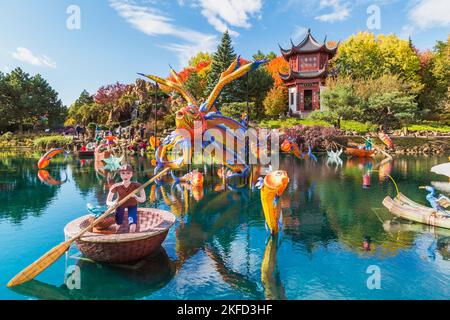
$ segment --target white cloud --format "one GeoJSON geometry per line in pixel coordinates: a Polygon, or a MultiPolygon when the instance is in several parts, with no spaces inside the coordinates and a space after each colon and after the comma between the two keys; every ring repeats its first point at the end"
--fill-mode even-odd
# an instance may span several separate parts
{"type": "Polygon", "coordinates": [[[199,0],[199,5],[202,14],[215,29],[221,32],[228,30],[231,35],[237,36],[238,32],[230,29],[229,26],[247,29],[251,27],[250,18],[253,17],[261,18],[262,0],[219,0],[221,1],[213,0],[199,0]]]}
{"type": "Polygon", "coordinates": [[[6,65],[2,67],[0,67],[0,72],[6,73],[10,72],[11,69],[7,66],[6,65]]]}
{"type": "Polygon", "coordinates": [[[308,28],[299,26],[295,26],[294,32],[292,36],[292,38],[294,41],[298,41],[303,40],[304,37],[308,30],[308,28]]]}
{"type": "Polygon", "coordinates": [[[133,27],[146,34],[152,36],[162,35],[175,37],[184,41],[184,43],[179,43],[161,44],[159,46],[175,52],[178,56],[181,65],[186,65],[189,59],[199,51],[206,51],[211,52],[217,43],[217,36],[203,33],[174,24],[172,19],[155,9],[147,6],[142,6],[130,4],[129,2],[112,0],[110,4],[118,13],[122,17],[133,27]]]}
{"type": "Polygon", "coordinates": [[[333,12],[321,15],[315,17],[315,19],[320,21],[327,22],[344,21],[349,17],[350,13],[349,5],[346,1],[345,3],[340,0],[320,0],[319,5],[320,9],[333,8],[333,12]]]}
{"type": "Polygon", "coordinates": [[[408,15],[410,21],[416,26],[422,29],[438,26],[447,27],[445,26],[450,26],[450,4],[448,0],[420,0],[410,11],[408,15]]]}
{"type": "Polygon", "coordinates": [[[50,59],[50,58],[45,55],[36,55],[30,50],[26,48],[22,47],[19,47],[11,54],[14,59],[28,63],[32,65],[43,67],[56,68],[56,63],[50,59]]]}

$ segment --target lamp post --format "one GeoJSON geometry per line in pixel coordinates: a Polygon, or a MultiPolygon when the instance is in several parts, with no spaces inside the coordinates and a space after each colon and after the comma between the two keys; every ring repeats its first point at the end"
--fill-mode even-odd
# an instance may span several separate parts
{"type": "Polygon", "coordinates": [[[155,82],[154,103],[154,116],[155,124],[154,128],[155,142],[157,138],[157,98],[158,84],[155,82]]]}

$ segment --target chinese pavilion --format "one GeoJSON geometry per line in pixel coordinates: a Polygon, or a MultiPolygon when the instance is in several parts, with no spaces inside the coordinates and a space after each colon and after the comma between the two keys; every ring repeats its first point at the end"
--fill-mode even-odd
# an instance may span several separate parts
{"type": "Polygon", "coordinates": [[[289,62],[289,74],[280,74],[280,76],[289,89],[289,109],[294,114],[304,115],[314,110],[320,110],[320,92],[323,88],[327,74],[328,62],[337,52],[338,44],[332,45],[326,41],[326,36],[323,43],[316,42],[309,29],[306,36],[302,42],[295,46],[291,39],[291,47],[288,51],[279,46],[284,59],[289,62]]]}

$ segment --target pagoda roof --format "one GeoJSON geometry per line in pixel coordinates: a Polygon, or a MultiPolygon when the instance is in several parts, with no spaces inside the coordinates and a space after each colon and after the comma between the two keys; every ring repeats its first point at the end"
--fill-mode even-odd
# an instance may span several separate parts
{"type": "Polygon", "coordinates": [[[329,53],[333,55],[336,53],[339,43],[333,46],[328,44],[325,37],[323,43],[319,43],[311,34],[310,28],[308,31],[304,39],[297,46],[291,41],[291,48],[288,50],[283,48],[279,45],[281,52],[283,56],[286,60],[291,56],[295,54],[302,53],[313,53],[321,51],[329,53]]]}
{"type": "Polygon", "coordinates": [[[284,81],[289,81],[295,79],[308,79],[320,77],[326,75],[327,71],[326,67],[325,65],[322,69],[313,71],[302,71],[298,72],[291,69],[289,70],[289,74],[285,74],[279,73],[280,78],[284,81]]]}

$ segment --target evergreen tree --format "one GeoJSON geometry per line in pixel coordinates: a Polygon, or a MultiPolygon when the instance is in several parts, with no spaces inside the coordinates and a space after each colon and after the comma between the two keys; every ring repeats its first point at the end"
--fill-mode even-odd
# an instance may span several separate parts
{"type": "Polygon", "coordinates": [[[67,111],[58,97],[58,93],[48,84],[48,82],[39,75],[31,76],[20,68],[17,68],[6,75],[0,74],[0,112],[3,118],[0,122],[2,129],[8,127],[9,130],[17,130],[22,131],[25,125],[28,129],[44,124],[43,119],[46,118],[45,125],[49,124],[50,126],[55,127],[62,123],[67,111]]]}
{"type": "MultiPolygon", "coordinates": [[[[217,51],[213,55],[211,67],[211,71],[208,76],[206,89],[205,96],[209,96],[209,95],[215,86],[218,82],[220,78],[221,73],[225,71],[236,58],[237,57],[232,46],[231,38],[227,30],[222,37],[221,42],[217,48],[217,51]]],[[[220,109],[220,104],[224,102],[231,102],[236,101],[236,93],[239,93],[239,89],[240,81],[235,81],[225,86],[220,95],[217,102],[220,109]]]]}

